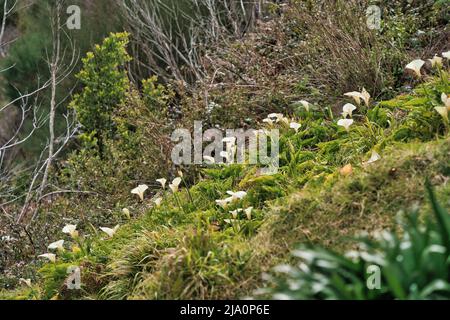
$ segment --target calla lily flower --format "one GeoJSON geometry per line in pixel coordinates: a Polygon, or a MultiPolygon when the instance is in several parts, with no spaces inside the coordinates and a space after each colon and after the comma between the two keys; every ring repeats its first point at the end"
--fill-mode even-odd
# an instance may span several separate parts
{"type": "Polygon", "coordinates": [[[179,188],[180,183],[181,185],[182,179],[179,177],[178,177],[173,180],[173,181],[169,186],[169,187],[172,191],[174,193],[178,192],[179,188]]]}
{"type": "Polygon", "coordinates": [[[112,229],[110,228],[105,227],[101,227],[100,230],[107,234],[110,238],[113,238],[115,234],[118,230],[120,227],[120,225],[118,225],[112,229]]]}
{"type": "Polygon", "coordinates": [[[237,209],[233,211],[230,211],[230,212],[235,220],[236,218],[237,220],[239,213],[243,211],[242,209],[237,209]]]}
{"type": "Polygon", "coordinates": [[[307,101],[306,100],[302,100],[298,102],[305,108],[307,112],[309,112],[311,108],[311,104],[307,101]]]}
{"type": "Polygon", "coordinates": [[[64,240],[61,240],[50,244],[48,247],[49,250],[58,250],[63,251],[64,249],[63,244],[64,246],[64,240]]]}
{"type": "Polygon", "coordinates": [[[352,119],[340,119],[338,122],[338,126],[344,127],[347,132],[349,132],[351,124],[352,126],[354,122],[354,120],[352,119]]]}
{"type": "Polygon", "coordinates": [[[248,220],[251,220],[252,218],[252,213],[254,208],[252,207],[250,207],[245,210],[244,211],[246,215],[248,220]]]}
{"type": "Polygon", "coordinates": [[[207,164],[215,164],[215,158],[210,156],[204,156],[204,162],[207,164]]]}
{"type": "Polygon", "coordinates": [[[352,91],[354,92],[349,92],[344,94],[344,96],[345,96],[353,98],[358,106],[361,104],[361,101],[363,98],[362,94],[360,92],[352,91]]]}
{"type": "Polygon", "coordinates": [[[140,185],[136,188],[131,191],[132,194],[134,194],[138,195],[142,202],[143,200],[144,202],[144,196],[146,189],[147,191],[149,187],[147,185],[143,184],[144,185],[140,185]]]}
{"type": "Polygon", "coordinates": [[[296,132],[297,134],[300,128],[301,128],[301,124],[295,122],[291,122],[293,123],[290,123],[290,128],[295,130],[296,132]]]}
{"type": "Polygon", "coordinates": [[[125,216],[129,219],[131,219],[131,214],[128,208],[123,208],[122,211],[125,216]]]}
{"type": "Polygon", "coordinates": [[[440,57],[436,55],[431,59],[427,59],[431,62],[433,68],[437,66],[439,66],[439,67],[443,65],[443,58],[440,57]]]}
{"type": "Polygon", "coordinates": [[[30,288],[32,287],[32,284],[31,279],[28,279],[20,278],[19,281],[24,284],[30,288]]]}
{"type": "Polygon", "coordinates": [[[56,261],[56,255],[52,253],[45,253],[47,254],[43,254],[38,256],[39,258],[43,258],[48,260],[53,263],[57,262],[56,261]]]}
{"type": "Polygon", "coordinates": [[[449,112],[447,107],[435,107],[435,109],[443,118],[447,123],[449,122],[449,118],[448,114],[449,112]]]}
{"type": "Polygon", "coordinates": [[[349,104],[345,104],[343,108],[343,112],[342,114],[345,119],[348,116],[352,117],[353,113],[357,108],[355,105],[348,103],[349,104]]]}
{"type": "Polygon", "coordinates": [[[218,205],[224,209],[226,209],[231,202],[233,202],[233,198],[231,197],[221,200],[217,200],[215,201],[217,205],[218,205]]]}
{"type": "Polygon", "coordinates": [[[361,96],[367,107],[369,107],[370,106],[370,102],[371,96],[368,91],[364,88],[363,89],[361,93],[361,96]]]}
{"type": "Polygon", "coordinates": [[[78,236],[78,231],[76,230],[77,226],[75,225],[67,224],[62,230],[62,231],[64,234],[68,234],[73,238],[77,238],[78,236]]]}
{"type": "Polygon", "coordinates": [[[159,198],[154,199],[154,202],[155,204],[158,208],[161,207],[163,199],[164,198],[159,197],[159,198]]]}
{"type": "Polygon", "coordinates": [[[165,189],[167,181],[167,179],[163,178],[159,179],[157,179],[156,182],[160,183],[162,187],[162,189],[165,189]]]}
{"type": "Polygon", "coordinates": [[[421,72],[421,68],[424,66],[425,62],[426,61],[421,60],[420,58],[409,63],[405,68],[410,70],[414,71],[416,75],[420,78],[422,76],[421,72]]]}
{"type": "Polygon", "coordinates": [[[275,123],[274,120],[267,118],[262,120],[264,121],[262,122],[269,124],[269,125],[273,125],[275,123]]]}
{"type": "Polygon", "coordinates": [[[227,194],[231,196],[234,202],[235,201],[241,200],[247,196],[247,192],[241,191],[235,192],[231,191],[227,191],[227,194]]]}
{"type": "Polygon", "coordinates": [[[371,158],[365,163],[367,164],[371,164],[376,162],[382,159],[381,158],[381,157],[376,151],[372,151],[372,153],[371,158]]]}
{"type": "Polygon", "coordinates": [[[443,57],[449,60],[450,60],[450,51],[446,51],[448,52],[443,52],[442,55],[443,57]]]}
{"type": "Polygon", "coordinates": [[[277,113],[273,113],[268,115],[268,119],[272,119],[271,120],[276,122],[277,123],[283,120],[284,116],[283,114],[277,113]]]}
{"type": "Polygon", "coordinates": [[[446,95],[448,94],[442,93],[441,98],[441,100],[445,106],[446,106],[449,111],[450,111],[450,98],[446,95]]]}

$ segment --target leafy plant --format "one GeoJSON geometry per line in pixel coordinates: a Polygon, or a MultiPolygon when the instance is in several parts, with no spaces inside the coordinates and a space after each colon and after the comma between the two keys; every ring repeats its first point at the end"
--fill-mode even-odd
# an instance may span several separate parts
{"type": "Polygon", "coordinates": [[[361,239],[359,243],[360,250],[348,252],[344,255],[324,248],[302,246],[293,252],[293,256],[301,261],[296,265],[281,265],[275,268],[276,275],[270,278],[270,286],[260,290],[259,294],[275,299],[450,299],[450,215],[439,203],[431,186],[427,183],[427,191],[431,204],[435,219],[428,218],[425,224],[420,223],[419,215],[417,209],[406,215],[406,222],[402,226],[402,232],[398,233],[384,231],[375,240],[367,237],[361,239]],[[370,273],[379,268],[381,282],[379,288],[370,287],[370,273]]]}

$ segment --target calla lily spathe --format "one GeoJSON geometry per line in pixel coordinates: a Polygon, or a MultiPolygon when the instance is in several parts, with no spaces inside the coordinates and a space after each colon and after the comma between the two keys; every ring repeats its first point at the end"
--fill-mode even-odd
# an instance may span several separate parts
{"type": "Polygon", "coordinates": [[[421,69],[424,65],[425,63],[426,62],[420,59],[416,59],[409,63],[405,68],[410,70],[414,71],[414,72],[419,78],[422,76],[421,71],[421,69]]]}
{"type": "Polygon", "coordinates": [[[349,132],[351,125],[353,125],[354,121],[353,119],[340,119],[338,122],[338,126],[344,127],[347,132],[349,132]]]}
{"type": "Polygon", "coordinates": [[[291,122],[290,124],[290,128],[294,130],[295,130],[295,131],[297,134],[300,128],[301,128],[301,124],[295,122],[291,122]]]}
{"type": "Polygon", "coordinates": [[[311,108],[311,104],[307,101],[306,100],[302,100],[298,102],[300,103],[298,104],[300,104],[304,107],[307,112],[309,112],[311,108]]]}
{"type": "Polygon", "coordinates": [[[450,99],[447,94],[443,93],[442,92],[441,99],[441,100],[445,107],[450,111],[450,99]]]}
{"type": "Polygon", "coordinates": [[[163,200],[163,198],[159,197],[155,199],[154,198],[154,202],[156,206],[157,207],[159,207],[157,208],[161,207],[163,200]]]}
{"type": "Polygon", "coordinates": [[[243,211],[243,209],[237,209],[233,211],[230,211],[230,212],[235,220],[236,219],[237,219],[239,215],[239,213],[243,211]]]}
{"type": "Polygon", "coordinates": [[[342,114],[344,118],[351,117],[352,117],[353,113],[357,108],[355,105],[348,103],[349,104],[345,104],[343,108],[343,112],[342,114]]]}
{"type": "Polygon", "coordinates": [[[26,285],[26,286],[30,288],[32,287],[32,283],[31,279],[27,279],[21,278],[19,279],[20,283],[22,283],[26,285]]]}
{"type": "Polygon", "coordinates": [[[159,179],[157,179],[156,182],[160,183],[162,187],[162,189],[165,189],[167,181],[167,179],[163,178],[159,179]]]}
{"type": "Polygon", "coordinates": [[[450,51],[446,51],[448,52],[443,52],[442,55],[443,57],[449,60],[450,60],[450,51]]]}
{"type": "Polygon", "coordinates": [[[254,208],[252,207],[250,207],[244,210],[244,211],[248,220],[251,220],[252,218],[252,213],[254,208]]]}
{"type": "Polygon", "coordinates": [[[143,184],[141,185],[140,185],[136,188],[131,191],[132,194],[134,194],[138,195],[142,202],[143,200],[144,202],[144,196],[146,189],[147,191],[149,187],[147,185],[143,184]]]}
{"type": "Polygon", "coordinates": [[[179,189],[179,185],[181,184],[182,180],[180,177],[178,177],[173,180],[173,181],[169,186],[169,187],[173,193],[177,193],[179,189]]]}
{"type": "Polygon", "coordinates": [[[449,118],[448,114],[449,112],[447,107],[435,107],[435,109],[443,118],[447,123],[449,122],[449,118]]]}
{"type": "Polygon", "coordinates": [[[49,250],[58,250],[63,251],[64,249],[64,240],[61,240],[57,241],[53,243],[51,243],[48,247],[49,250]]]}
{"type": "Polygon", "coordinates": [[[77,238],[78,236],[77,225],[67,224],[62,230],[62,231],[64,234],[68,234],[73,238],[77,238]]]}
{"type": "Polygon", "coordinates": [[[234,192],[232,191],[227,191],[227,194],[231,196],[233,201],[236,201],[241,200],[247,196],[247,192],[243,191],[234,192]]]}
{"type": "Polygon", "coordinates": [[[56,255],[52,253],[45,253],[47,254],[43,254],[38,256],[39,258],[43,258],[48,260],[53,263],[57,262],[56,261],[56,255]]]}
{"type": "Polygon", "coordinates": [[[114,228],[100,227],[100,230],[107,234],[110,238],[113,238],[115,234],[118,230],[120,227],[120,225],[115,226],[114,228]]]}
{"type": "Polygon", "coordinates": [[[361,104],[361,101],[363,98],[362,94],[360,92],[352,91],[354,92],[349,92],[344,94],[344,96],[350,97],[354,99],[354,100],[358,106],[361,104]]]}
{"type": "Polygon", "coordinates": [[[436,55],[431,59],[427,59],[430,61],[433,68],[437,66],[441,67],[443,64],[443,58],[436,55]]]}
{"type": "Polygon", "coordinates": [[[381,157],[376,151],[372,151],[372,153],[371,158],[365,163],[367,164],[371,164],[376,162],[382,159],[381,158],[381,157]]]}

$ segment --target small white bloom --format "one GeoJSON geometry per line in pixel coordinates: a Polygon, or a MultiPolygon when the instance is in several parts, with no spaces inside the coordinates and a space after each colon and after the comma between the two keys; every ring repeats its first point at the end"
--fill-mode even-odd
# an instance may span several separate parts
{"type": "Polygon", "coordinates": [[[443,57],[450,60],[450,51],[446,51],[448,52],[443,52],[442,55],[443,57]]]}
{"type": "Polygon", "coordinates": [[[19,279],[20,283],[22,283],[31,288],[32,286],[32,284],[31,279],[27,279],[21,278],[19,279]]]}
{"type": "Polygon", "coordinates": [[[264,121],[262,122],[269,124],[269,125],[273,125],[274,123],[275,122],[271,119],[267,118],[262,120],[264,121]]]}
{"type": "Polygon", "coordinates": [[[56,261],[56,255],[51,253],[45,253],[47,254],[43,254],[38,256],[39,258],[43,258],[48,260],[53,263],[57,262],[56,261]]]}
{"type": "Polygon", "coordinates": [[[435,110],[443,117],[446,122],[449,122],[448,112],[449,114],[449,112],[447,107],[435,107],[435,110]]]}
{"type": "Polygon", "coordinates": [[[172,191],[174,193],[178,192],[179,188],[180,183],[181,185],[182,179],[179,177],[178,177],[173,180],[173,181],[169,186],[169,187],[172,191]]]}
{"type": "Polygon", "coordinates": [[[291,122],[293,123],[290,123],[290,128],[294,130],[298,133],[299,129],[301,128],[301,124],[295,122],[291,122]]]}
{"type": "Polygon", "coordinates": [[[149,187],[147,185],[143,184],[144,185],[140,185],[136,188],[131,191],[132,194],[134,194],[138,195],[142,202],[143,200],[144,202],[144,194],[146,190],[148,190],[149,187]]]}
{"type": "Polygon", "coordinates": [[[338,126],[344,127],[347,132],[350,130],[351,125],[353,125],[354,121],[353,119],[340,119],[338,122],[338,126]]]}
{"type": "Polygon", "coordinates": [[[348,103],[346,104],[345,104],[343,108],[343,112],[342,114],[345,119],[348,116],[352,117],[353,113],[357,108],[355,105],[348,103]]]}
{"type": "Polygon", "coordinates": [[[450,111],[450,98],[446,95],[448,94],[442,93],[441,98],[442,103],[446,106],[449,111],[450,111]]]}
{"type": "Polygon", "coordinates": [[[228,205],[232,202],[233,202],[233,198],[231,197],[221,200],[217,200],[215,201],[217,205],[221,206],[224,209],[226,209],[228,205]]]}
{"type": "Polygon", "coordinates": [[[100,227],[100,230],[107,234],[110,238],[113,238],[115,234],[118,230],[120,227],[120,225],[118,225],[112,229],[110,228],[104,227],[100,227]]]}
{"type": "Polygon", "coordinates": [[[155,199],[154,200],[155,205],[159,208],[160,207],[161,207],[163,200],[163,198],[159,197],[155,199]]]}
{"type": "Polygon", "coordinates": [[[437,66],[439,66],[439,67],[443,65],[443,58],[436,55],[431,59],[427,59],[431,62],[433,68],[437,66]]]}
{"type": "Polygon", "coordinates": [[[350,97],[354,99],[354,100],[358,106],[361,104],[361,101],[363,98],[362,94],[360,92],[352,91],[354,92],[349,92],[344,94],[344,96],[350,97]]]}
{"type": "Polygon", "coordinates": [[[361,93],[361,96],[367,107],[369,107],[370,106],[370,102],[371,96],[368,91],[364,88],[363,89],[361,93]]]}
{"type": "Polygon", "coordinates": [[[63,233],[65,234],[69,234],[72,238],[76,238],[78,236],[77,225],[67,224],[62,230],[63,233]]]}
{"type": "Polygon", "coordinates": [[[237,209],[233,211],[230,211],[230,212],[232,215],[234,219],[238,219],[239,213],[243,211],[242,209],[237,209]]]}
{"type": "Polygon", "coordinates": [[[63,251],[64,249],[63,244],[64,246],[64,240],[61,240],[50,244],[48,247],[49,250],[58,250],[63,251]]]}
{"type": "Polygon", "coordinates": [[[381,158],[381,157],[376,151],[372,151],[372,153],[371,158],[365,163],[367,164],[371,164],[376,162],[382,159],[381,158]]]}
{"type": "Polygon", "coordinates": [[[227,191],[227,194],[231,196],[234,202],[235,201],[241,200],[247,196],[247,193],[243,191],[234,192],[232,191],[227,191]]]}
{"type": "Polygon", "coordinates": [[[420,78],[422,76],[421,72],[421,68],[424,66],[425,62],[426,61],[421,60],[420,58],[409,63],[405,68],[410,70],[414,71],[416,75],[420,78]]]}
{"type": "Polygon", "coordinates": [[[307,101],[306,100],[302,100],[298,102],[305,108],[307,112],[309,112],[311,108],[311,104],[307,101]]]}
{"type": "Polygon", "coordinates": [[[159,179],[157,179],[156,182],[160,183],[162,187],[162,189],[165,189],[167,181],[167,179],[163,178],[159,179]]]}
{"type": "Polygon", "coordinates": [[[247,208],[245,211],[244,211],[246,215],[248,220],[251,220],[252,218],[252,213],[254,208],[252,207],[247,208]]]}

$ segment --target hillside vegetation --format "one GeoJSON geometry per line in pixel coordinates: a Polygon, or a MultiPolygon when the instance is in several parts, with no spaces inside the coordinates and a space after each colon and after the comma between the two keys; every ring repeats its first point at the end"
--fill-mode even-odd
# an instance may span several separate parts
{"type": "Polygon", "coordinates": [[[0,232],[8,232],[14,240],[4,242],[0,258],[0,266],[8,271],[0,279],[2,299],[231,299],[254,298],[287,299],[450,299],[450,51],[449,7],[447,1],[385,3],[382,30],[368,30],[365,19],[366,1],[293,1],[288,4],[269,6],[267,17],[241,39],[228,38],[223,44],[204,50],[204,79],[193,84],[177,80],[158,81],[157,75],[137,81],[130,72],[132,32],[112,33],[84,57],[77,78],[81,87],[67,108],[75,110],[82,129],[72,147],[51,171],[51,184],[80,192],[53,196],[39,208],[37,218],[23,230],[9,221],[0,226],[0,232]],[[193,128],[194,120],[202,120],[205,128],[253,128],[256,135],[266,135],[269,129],[280,130],[280,153],[278,173],[264,176],[261,164],[216,164],[211,160],[199,166],[174,166],[169,157],[174,143],[169,138],[175,128],[193,128]],[[366,286],[367,268],[374,264],[382,267],[382,289],[373,291],[366,286]],[[80,267],[82,290],[67,289],[68,267],[80,267]]]}

